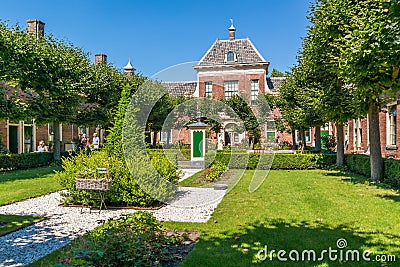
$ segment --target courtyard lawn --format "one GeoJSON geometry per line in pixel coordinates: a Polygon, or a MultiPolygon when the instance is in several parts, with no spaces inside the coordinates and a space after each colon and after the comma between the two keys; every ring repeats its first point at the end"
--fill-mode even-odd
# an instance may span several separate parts
{"type": "MultiPolygon", "coordinates": [[[[358,183],[358,176],[335,171],[305,170],[299,171],[273,170],[260,188],[252,194],[247,191],[253,171],[246,171],[244,176],[237,185],[224,198],[215,211],[212,218],[206,223],[183,223],[165,222],[164,227],[172,229],[198,230],[201,234],[200,239],[193,250],[180,266],[317,266],[381,266],[374,261],[377,254],[392,254],[396,256],[397,262],[388,266],[397,266],[400,260],[400,195],[396,191],[358,183]],[[256,256],[259,250],[267,246],[268,250],[284,251],[298,250],[301,256],[302,250],[315,250],[319,259],[322,250],[338,250],[337,243],[342,238],[340,245],[346,241],[347,246],[343,251],[346,256],[346,249],[359,251],[360,261],[347,262],[331,261],[326,252],[322,261],[282,262],[277,259],[275,252],[271,261],[269,257],[264,261],[257,260],[256,256]],[[361,261],[363,250],[372,250],[371,262],[361,261]]],[[[57,257],[61,255],[60,250],[29,266],[50,266],[57,262],[57,257]]],[[[332,257],[336,255],[333,251],[332,257]]]]}
{"type": "Polygon", "coordinates": [[[252,171],[247,171],[236,187],[228,193],[215,211],[210,221],[204,224],[178,223],[164,223],[165,227],[175,229],[188,229],[201,231],[200,240],[181,266],[343,266],[342,262],[329,260],[329,255],[325,254],[322,261],[291,262],[286,253],[287,262],[280,262],[275,252],[271,261],[270,256],[264,261],[257,260],[257,252],[267,246],[269,252],[284,250],[288,253],[292,250],[298,250],[300,254],[304,250],[315,250],[319,259],[321,251],[331,249],[338,250],[337,243],[338,239],[345,239],[348,245],[344,250],[358,250],[360,254],[360,262],[348,261],[345,266],[381,266],[374,261],[377,254],[392,254],[396,256],[397,262],[388,266],[397,266],[400,262],[400,195],[396,191],[358,183],[360,179],[355,175],[331,171],[312,170],[298,171],[279,170],[271,172],[260,188],[252,194],[248,192],[252,171]],[[369,250],[373,253],[370,257],[371,262],[362,261],[363,250],[369,250]]]}
{"type": "MultiPolygon", "coordinates": [[[[56,191],[63,189],[54,178],[53,174],[55,170],[60,170],[60,167],[42,167],[40,168],[4,172],[0,172],[0,206],[38,196],[56,191]]],[[[0,236],[39,221],[44,219],[40,217],[26,216],[2,215],[0,213],[0,236]]]]}
{"type": "Polygon", "coordinates": [[[37,196],[57,191],[63,189],[54,178],[54,171],[62,169],[59,167],[42,167],[32,169],[4,172],[0,172],[0,206],[37,196]]]}
{"type": "Polygon", "coordinates": [[[204,170],[198,172],[184,180],[178,183],[179,186],[194,187],[198,187],[202,186],[209,185],[211,184],[208,182],[202,182],[196,183],[196,179],[198,179],[202,174],[203,176],[204,170]]]}

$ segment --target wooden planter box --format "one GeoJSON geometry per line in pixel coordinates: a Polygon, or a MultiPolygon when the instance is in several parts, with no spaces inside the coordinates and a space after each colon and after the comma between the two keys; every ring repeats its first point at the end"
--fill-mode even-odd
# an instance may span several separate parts
{"type": "Polygon", "coordinates": [[[101,179],[91,179],[77,178],[76,181],[76,189],[79,190],[93,190],[104,191],[109,190],[111,182],[111,180],[101,179]]]}

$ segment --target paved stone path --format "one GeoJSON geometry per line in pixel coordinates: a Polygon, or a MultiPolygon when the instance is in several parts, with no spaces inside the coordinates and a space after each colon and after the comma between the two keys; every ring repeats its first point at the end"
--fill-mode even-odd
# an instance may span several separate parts
{"type": "MultiPolygon", "coordinates": [[[[40,222],[4,236],[0,237],[0,267],[11,266],[23,266],[33,262],[46,255],[64,246],[77,237],[93,229],[101,223],[110,219],[115,219],[121,216],[121,214],[128,214],[136,211],[130,209],[112,210],[105,210],[100,213],[93,211],[90,214],[88,209],[84,209],[82,215],[79,208],[59,206],[60,195],[58,192],[46,195],[31,199],[0,207],[0,214],[29,215],[34,215],[45,216],[46,220],[40,222]]],[[[167,221],[196,222],[206,222],[225,194],[225,190],[215,190],[211,188],[196,188],[180,187],[174,200],[166,206],[152,212],[158,220],[167,221]]]]}

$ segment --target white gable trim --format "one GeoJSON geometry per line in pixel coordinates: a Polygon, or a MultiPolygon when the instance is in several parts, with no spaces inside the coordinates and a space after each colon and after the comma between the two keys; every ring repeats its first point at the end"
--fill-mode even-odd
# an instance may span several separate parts
{"type": "Polygon", "coordinates": [[[266,62],[266,61],[260,53],[256,48],[253,43],[252,43],[250,39],[247,39],[247,40],[250,44],[259,57],[263,60],[262,61],[266,62]]]}

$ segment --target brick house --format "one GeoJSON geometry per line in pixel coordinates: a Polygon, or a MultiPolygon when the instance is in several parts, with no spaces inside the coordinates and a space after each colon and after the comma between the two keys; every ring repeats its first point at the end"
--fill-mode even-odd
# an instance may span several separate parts
{"type": "MultiPolygon", "coordinates": [[[[52,143],[54,135],[52,124],[38,125],[36,124],[34,118],[31,119],[18,121],[8,120],[0,121],[0,128],[1,148],[11,153],[26,153],[36,151],[39,141],[43,140],[48,144],[52,143]]],[[[91,137],[95,131],[102,137],[103,133],[100,129],[74,125],[60,125],[61,151],[74,149],[75,145],[83,133],[91,137]]],[[[37,37],[44,35],[44,22],[37,20],[27,20],[27,32],[37,37]]],[[[24,92],[23,92],[17,88],[14,88],[5,82],[1,81],[0,86],[3,92],[10,93],[17,91],[19,91],[19,97],[24,98],[24,92]]],[[[106,62],[106,55],[101,54],[97,55],[96,54],[95,63],[106,62]]]]}
{"type": "MultiPolygon", "coordinates": [[[[194,68],[197,73],[197,80],[189,82],[164,82],[163,84],[171,95],[178,96],[184,95],[198,98],[209,97],[216,99],[226,99],[237,94],[248,98],[249,103],[254,103],[259,94],[270,93],[274,94],[278,93],[280,85],[285,78],[281,77],[267,78],[269,64],[256,48],[249,38],[241,39],[235,39],[236,29],[232,24],[228,30],[230,39],[224,40],[217,39],[206,52],[194,68]]],[[[223,118],[221,133],[216,133],[212,136],[214,140],[223,140],[223,145],[236,145],[242,143],[248,132],[235,132],[232,126],[234,123],[229,117],[223,118]]],[[[174,143],[179,140],[189,144],[189,135],[187,129],[182,129],[177,133],[170,133],[162,132],[156,137],[160,143],[170,142],[174,143]]],[[[265,140],[274,141],[278,134],[274,128],[268,127],[268,124],[263,126],[261,137],[265,140]]],[[[284,135],[287,140],[290,136],[286,132],[284,135]]],[[[280,112],[275,112],[278,117],[280,112]]]]}

